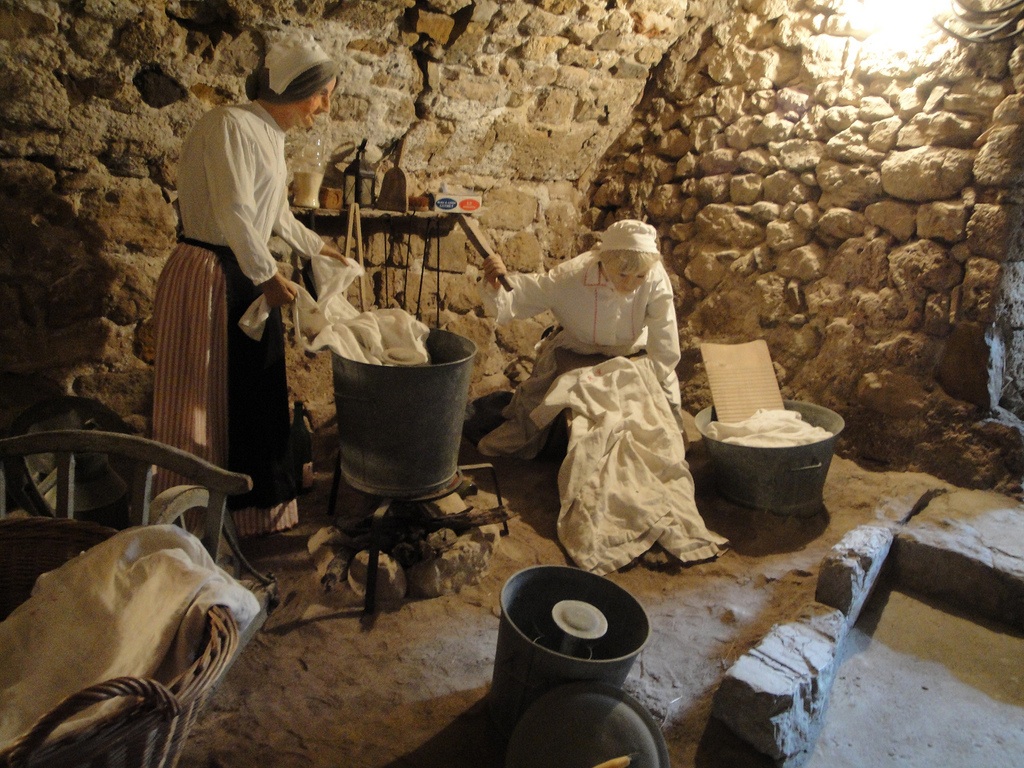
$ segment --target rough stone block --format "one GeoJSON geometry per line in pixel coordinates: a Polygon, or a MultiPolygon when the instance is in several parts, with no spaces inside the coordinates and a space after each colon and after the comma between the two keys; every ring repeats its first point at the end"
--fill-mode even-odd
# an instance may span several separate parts
{"type": "Polygon", "coordinates": [[[851,626],[856,622],[861,610],[872,590],[892,545],[893,533],[887,528],[872,526],[862,526],[847,533],[825,558],[819,572],[815,598],[818,602],[842,611],[851,626]]]}
{"type": "Polygon", "coordinates": [[[901,586],[948,602],[974,614],[1024,628],[1024,544],[1020,535],[1024,522],[1024,506],[1009,497],[987,491],[954,491],[935,498],[898,533],[893,548],[893,576],[901,586]]]}
{"type": "MultiPolygon", "coordinates": [[[[378,559],[377,577],[374,597],[378,604],[392,605],[404,599],[408,590],[406,575],[400,564],[385,553],[379,552],[378,559]]],[[[369,552],[363,549],[351,561],[348,573],[348,583],[352,590],[361,598],[365,597],[369,568],[369,552]]]]}
{"type": "Polygon", "coordinates": [[[823,715],[849,627],[842,612],[817,605],[795,622],[775,626],[757,646],[743,656],[728,670],[713,699],[713,714],[757,750],[777,760],[795,765],[814,743],[821,728],[823,715]]]}

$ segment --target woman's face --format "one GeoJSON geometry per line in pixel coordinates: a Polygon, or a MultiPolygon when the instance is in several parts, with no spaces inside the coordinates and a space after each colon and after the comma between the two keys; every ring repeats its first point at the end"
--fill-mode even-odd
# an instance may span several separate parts
{"type": "Polygon", "coordinates": [[[602,270],[616,292],[623,294],[630,294],[637,290],[644,282],[647,276],[649,270],[646,269],[640,272],[624,271],[613,269],[602,263],[602,270]]]}
{"type": "Polygon", "coordinates": [[[330,81],[318,91],[305,99],[288,104],[290,121],[289,127],[302,127],[307,129],[312,128],[318,115],[329,112],[330,106],[330,100],[337,83],[336,77],[330,81]]]}

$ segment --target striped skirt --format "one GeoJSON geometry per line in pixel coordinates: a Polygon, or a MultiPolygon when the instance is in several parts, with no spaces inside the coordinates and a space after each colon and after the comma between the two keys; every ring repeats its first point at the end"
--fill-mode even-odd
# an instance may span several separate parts
{"type": "MultiPolygon", "coordinates": [[[[181,242],[170,257],[158,281],[154,311],[156,341],[152,438],[189,452],[222,467],[232,468],[229,462],[228,337],[227,281],[218,257],[210,250],[181,242]]],[[[269,506],[248,506],[231,511],[239,535],[245,536],[285,530],[298,524],[297,502],[294,497],[269,506]]],[[[154,480],[154,493],[186,481],[163,471],[154,480]]],[[[253,476],[254,486],[260,479],[253,476]]]]}

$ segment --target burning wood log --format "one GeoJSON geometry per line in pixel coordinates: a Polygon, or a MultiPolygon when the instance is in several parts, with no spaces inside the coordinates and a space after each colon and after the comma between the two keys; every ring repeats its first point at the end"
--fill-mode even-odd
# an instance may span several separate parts
{"type": "Polygon", "coordinates": [[[326,592],[330,592],[339,584],[347,583],[348,573],[350,565],[357,551],[347,548],[342,548],[331,560],[326,567],[321,577],[321,584],[326,592]]]}
{"type": "MultiPolygon", "coordinates": [[[[379,521],[380,530],[386,534],[406,528],[420,528],[428,534],[448,527],[460,535],[470,529],[486,525],[506,522],[514,515],[503,507],[488,509],[478,509],[471,507],[462,512],[435,518],[423,515],[418,504],[414,505],[397,501],[392,505],[391,513],[379,521]]],[[[355,542],[368,541],[373,520],[368,518],[340,528],[355,542]]]]}

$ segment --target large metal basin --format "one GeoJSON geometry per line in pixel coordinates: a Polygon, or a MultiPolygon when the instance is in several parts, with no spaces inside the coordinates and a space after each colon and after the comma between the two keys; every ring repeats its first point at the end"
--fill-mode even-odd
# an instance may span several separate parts
{"type": "Polygon", "coordinates": [[[348,484],[360,491],[392,498],[421,498],[449,487],[457,474],[461,433],[476,347],[472,341],[454,333],[432,328],[426,342],[432,364],[420,366],[385,366],[357,362],[332,353],[333,374],[340,446],[340,463],[342,474],[348,484]]]}
{"type": "Polygon", "coordinates": [[[782,515],[805,517],[813,516],[823,509],[823,489],[833,454],[836,440],[845,425],[841,416],[827,408],[815,404],[785,400],[785,409],[799,412],[803,420],[831,432],[832,437],[807,445],[788,447],[752,447],[722,442],[707,436],[707,428],[712,419],[712,407],[704,408],[695,418],[697,428],[703,437],[719,492],[726,498],[747,507],[766,510],[782,515]]]}

